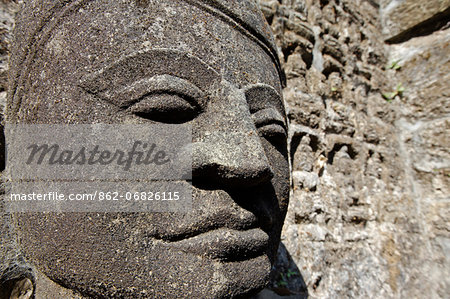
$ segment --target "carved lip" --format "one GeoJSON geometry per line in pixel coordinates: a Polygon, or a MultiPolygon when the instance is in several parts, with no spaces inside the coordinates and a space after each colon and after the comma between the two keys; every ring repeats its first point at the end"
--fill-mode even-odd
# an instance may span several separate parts
{"type": "Polygon", "coordinates": [[[173,243],[189,239],[215,231],[224,230],[241,231],[245,231],[259,228],[264,231],[268,231],[272,228],[273,224],[271,217],[268,215],[255,215],[254,213],[244,209],[231,209],[227,207],[211,213],[196,213],[191,217],[181,220],[181,223],[176,223],[176,219],[173,226],[172,225],[164,227],[151,234],[151,237],[162,241],[166,243],[173,243]],[[187,225],[183,223],[183,222],[190,223],[187,225]]]}
{"type": "Polygon", "coordinates": [[[224,261],[237,261],[244,260],[256,257],[266,253],[269,243],[269,237],[263,230],[256,228],[242,231],[225,228],[220,228],[215,230],[214,230],[182,240],[170,243],[171,247],[176,249],[202,256],[206,256],[213,259],[218,259],[224,261]]]}

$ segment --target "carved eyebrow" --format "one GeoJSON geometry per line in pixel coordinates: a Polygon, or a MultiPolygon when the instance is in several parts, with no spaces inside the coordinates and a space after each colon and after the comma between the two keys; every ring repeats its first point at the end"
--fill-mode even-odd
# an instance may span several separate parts
{"type": "Polygon", "coordinates": [[[94,94],[98,94],[107,90],[120,89],[128,85],[146,78],[150,78],[155,76],[168,75],[186,80],[192,83],[204,91],[216,82],[220,82],[220,75],[212,68],[198,58],[185,52],[171,49],[150,49],[152,50],[141,51],[125,57],[91,74],[84,76],[79,82],[79,86],[88,92],[94,94]]]}
{"type": "Polygon", "coordinates": [[[269,108],[273,108],[277,111],[285,118],[285,108],[281,96],[272,86],[265,84],[260,83],[247,86],[244,90],[250,110],[253,113],[257,111],[269,108]]]}
{"type": "Polygon", "coordinates": [[[192,104],[204,107],[205,103],[205,93],[196,86],[188,81],[180,78],[168,75],[161,75],[148,78],[146,78],[125,86],[119,89],[107,89],[106,91],[98,93],[100,97],[116,105],[117,106],[125,108],[133,104],[146,95],[162,93],[176,94],[188,100],[194,100],[192,104]]]}

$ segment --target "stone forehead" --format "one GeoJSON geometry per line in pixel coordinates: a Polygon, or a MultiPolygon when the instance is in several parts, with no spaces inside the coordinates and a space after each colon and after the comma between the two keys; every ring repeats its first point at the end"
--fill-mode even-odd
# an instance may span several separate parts
{"type": "Polygon", "coordinates": [[[255,0],[183,0],[189,3],[199,6],[214,13],[215,10],[234,21],[240,26],[235,29],[247,31],[245,33],[252,35],[260,44],[266,51],[269,50],[269,54],[272,58],[278,69],[280,72],[280,66],[275,43],[270,26],[267,23],[258,5],[255,0]]]}
{"type": "MultiPolygon", "coordinates": [[[[11,65],[16,67],[11,69],[12,77],[12,91],[14,95],[16,87],[20,86],[20,79],[22,72],[27,70],[30,63],[32,63],[35,53],[47,41],[52,30],[62,22],[66,16],[76,12],[90,1],[88,0],[29,0],[24,3],[17,20],[15,32],[15,42],[12,48],[11,65]]],[[[214,15],[225,22],[231,24],[234,28],[250,38],[255,42],[262,47],[265,52],[271,57],[278,71],[282,85],[284,86],[285,80],[281,67],[272,33],[270,27],[267,23],[258,5],[255,0],[181,0],[200,8],[214,15]]],[[[159,0],[162,2],[174,0],[159,0]]]]}

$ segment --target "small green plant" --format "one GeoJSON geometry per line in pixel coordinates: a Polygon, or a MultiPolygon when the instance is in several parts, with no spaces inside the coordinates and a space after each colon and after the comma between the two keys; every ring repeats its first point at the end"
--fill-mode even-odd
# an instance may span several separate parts
{"type": "Polygon", "coordinates": [[[450,177],[450,170],[448,169],[441,169],[437,168],[432,170],[434,171],[432,172],[439,174],[444,175],[442,176],[450,177]]]}
{"type": "Polygon", "coordinates": [[[291,278],[291,277],[299,274],[297,271],[289,270],[288,271],[286,274],[287,278],[291,278]]]}
{"type": "Polygon", "coordinates": [[[340,97],[341,97],[342,90],[338,87],[334,86],[331,86],[330,89],[330,96],[335,99],[339,98],[340,97]]]}
{"type": "Polygon", "coordinates": [[[280,273],[280,278],[276,283],[278,288],[279,287],[287,287],[288,285],[288,280],[292,277],[300,274],[296,271],[290,270],[290,269],[285,273],[280,273]]]}
{"type": "Polygon", "coordinates": [[[403,83],[398,83],[394,91],[392,92],[384,93],[383,96],[384,97],[386,101],[390,102],[397,97],[397,96],[402,97],[405,90],[405,89],[402,84],[403,83]]]}
{"type": "Polygon", "coordinates": [[[388,66],[388,69],[397,70],[399,70],[401,67],[400,63],[399,65],[400,60],[396,60],[392,61],[388,66]]]}
{"type": "Polygon", "coordinates": [[[286,279],[286,276],[283,274],[279,275],[281,276],[279,280],[277,282],[277,287],[287,287],[288,283],[286,279]]]}

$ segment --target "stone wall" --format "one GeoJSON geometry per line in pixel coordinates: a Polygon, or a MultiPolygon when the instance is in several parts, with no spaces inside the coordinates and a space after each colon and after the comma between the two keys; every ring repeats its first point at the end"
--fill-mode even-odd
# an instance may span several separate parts
{"type": "Polygon", "coordinates": [[[273,274],[272,288],[277,294],[295,296],[307,294],[312,298],[361,297],[442,297],[449,293],[448,265],[449,231],[449,141],[448,134],[449,82],[449,30],[442,30],[449,1],[419,2],[413,1],[320,0],[267,0],[259,2],[276,35],[288,81],[284,92],[291,124],[291,149],[293,180],[290,208],[284,230],[280,259],[273,274]],[[424,37],[408,40],[416,34],[424,37]]]}
{"type": "Polygon", "coordinates": [[[389,43],[389,61],[397,66],[388,71],[390,79],[389,90],[395,90],[400,83],[405,91],[393,101],[396,113],[395,125],[400,143],[399,152],[403,158],[409,194],[415,204],[418,226],[416,234],[420,242],[414,244],[414,254],[409,265],[417,274],[406,281],[400,294],[444,298],[450,293],[450,233],[450,134],[450,15],[450,0],[434,0],[430,1],[381,1],[381,13],[384,37],[389,43]]]}
{"type": "MultiPolygon", "coordinates": [[[[287,79],[287,86],[284,91],[291,127],[291,150],[293,178],[290,208],[283,233],[283,242],[268,294],[298,297],[308,295],[312,298],[351,297],[391,298],[404,297],[445,297],[450,293],[449,256],[450,249],[449,218],[450,155],[449,128],[449,51],[450,29],[446,29],[449,1],[362,0],[260,0],[262,9],[275,33],[287,79]]],[[[8,43],[16,2],[1,0],[0,8],[0,105],[4,106],[8,43]]]]}

